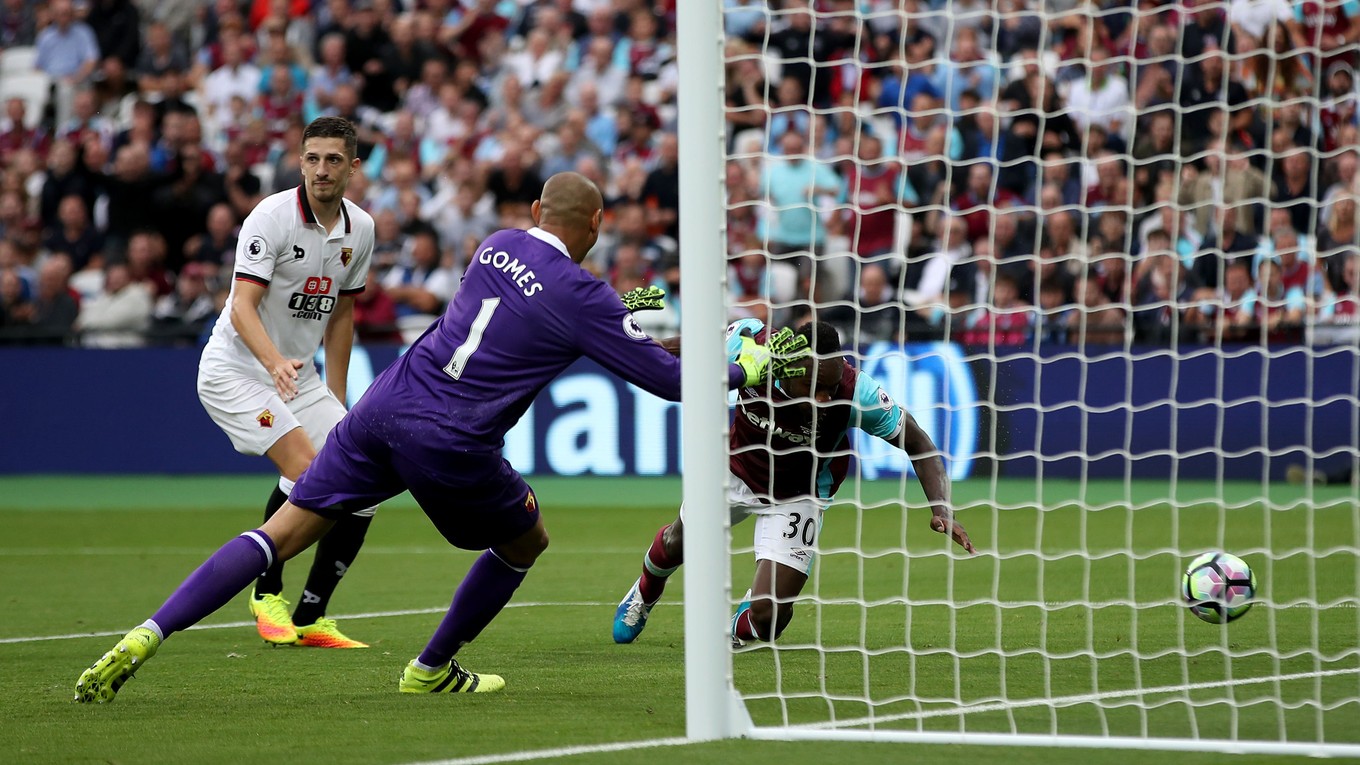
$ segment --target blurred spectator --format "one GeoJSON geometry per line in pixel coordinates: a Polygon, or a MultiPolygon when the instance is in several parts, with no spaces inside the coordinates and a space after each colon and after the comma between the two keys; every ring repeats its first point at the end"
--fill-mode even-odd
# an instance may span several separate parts
{"type": "Polygon", "coordinates": [[[993,99],[997,93],[995,66],[987,59],[979,43],[977,29],[970,26],[960,26],[955,32],[953,43],[950,47],[948,59],[938,65],[934,78],[936,88],[950,108],[957,111],[961,108],[961,97],[966,91],[975,94],[985,102],[993,99]]]}
{"type": "Polygon", "coordinates": [[[140,14],[132,0],[90,0],[85,20],[96,36],[106,75],[112,62],[117,71],[127,72],[135,68],[139,57],[141,46],[139,22],[140,14]]]}
{"type": "Polygon", "coordinates": [[[52,0],[49,7],[52,23],[37,34],[36,41],[37,54],[36,67],[55,80],[73,84],[86,81],[98,66],[100,55],[98,40],[89,25],[76,19],[72,0],[52,0]]]}
{"type": "Polygon", "coordinates": [[[350,71],[360,76],[362,83],[361,102],[384,113],[393,109],[397,106],[397,97],[391,73],[386,70],[382,54],[389,44],[390,39],[376,10],[373,0],[354,0],[345,39],[346,64],[350,71]]]}
{"type": "Polygon", "coordinates": [[[1301,288],[1285,286],[1278,263],[1271,259],[1264,259],[1257,264],[1257,274],[1253,291],[1246,300],[1252,319],[1259,327],[1266,340],[1271,342],[1288,341],[1296,342],[1301,339],[1301,324],[1307,308],[1307,301],[1301,288]]]}
{"type": "Polygon", "coordinates": [[[265,196],[261,180],[254,171],[254,163],[247,154],[248,149],[244,141],[233,141],[228,144],[223,157],[224,165],[221,175],[221,189],[236,216],[243,220],[265,196]]]}
{"type": "Polygon", "coordinates": [[[38,283],[31,316],[27,328],[34,338],[43,342],[63,342],[71,332],[79,312],[79,305],[68,284],[72,271],[70,258],[63,254],[52,254],[39,267],[38,283]]]}
{"type": "Polygon", "coordinates": [[[903,327],[902,304],[898,301],[895,290],[890,286],[888,275],[882,267],[869,263],[860,270],[856,307],[857,320],[848,335],[857,338],[859,344],[864,345],[880,341],[897,341],[903,339],[903,327]]]}
{"type": "Polygon", "coordinates": [[[0,50],[13,47],[30,46],[34,44],[36,37],[36,15],[33,11],[30,0],[0,0],[0,50]]]}
{"type": "Polygon", "coordinates": [[[1254,235],[1243,233],[1237,225],[1239,207],[1227,206],[1219,210],[1218,219],[1202,240],[1192,269],[1200,281],[1207,287],[1218,287],[1222,282],[1225,269],[1242,258],[1250,258],[1259,246],[1259,241],[1254,235]]]}
{"type": "Polygon", "coordinates": [[[1355,72],[1351,65],[1343,61],[1337,61],[1326,70],[1322,94],[1323,100],[1318,115],[1323,137],[1323,150],[1331,152],[1343,146],[1342,132],[1345,127],[1360,124],[1360,96],[1356,89],[1355,72]]]}
{"type": "Polygon", "coordinates": [[[813,31],[815,19],[809,0],[789,0],[780,15],[786,25],[781,28],[767,30],[763,24],[756,25],[743,38],[754,45],[766,46],[769,51],[778,53],[783,61],[783,77],[798,81],[804,93],[810,94],[811,105],[819,107],[830,105],[832,78],[821,76],[813,78],[814,66],[823,71],[842,51],[853,48],[857,37],[844,26],[850,21],[840,17],[834,27],[830,24],[813,31]]]}
{"type": "Polygon", "coordinates": [[[82,271],[88,268],[99,269],[103,268],[103,240],[92,224],[84,199],[78,195],[69,195],[60,199],[57,223],[49,228],[43,240],[43,248],[54,253],[63,253],[70,257],[73,271],[82,271]]]}
{"type": "Polygon", "coordinates": [[[479,242],[498,228],[498,219],[493,210],[492,198],[482,194],[474,185],[465,183],[456,185],[447,184],[422,207],[422,218],[430,222],[437,232],[440,241],[458,244],[471,237],[479,242]]]}
{"type": "Polygon", "coordinates": [[[221,40],[221,65],[214,68],[203,80],[202,89],[203,102],[209,119],[221,119],[230,112],[231,99],[235,96],[241,97],[249,104],[255,104],[261,81],[261,71],[247,59],[242,37],[230,36],[221,40]]]}
{"type": "MultiPolygon", "coordinates": [[[[409,89],[420,77],[426,61],[434,57],[437,51],[415,37],[415,15],[405,12],[392,21],[388,29],[391,39],[381,48],[379,58],[382,68],[381,76],[388,79],[395,100],[383,111],[389,111],[397,106],[397,99],[403,98],[409,89]]],[[[372,74],[365,73],[366,78],[373,78],[372,74]]],[[[382,103],[373,104],[382,109],[382,103]]]]}
{"type": "MultiPolygon", "coordinates": [[[[1329,292],[1319,307],[1318,316],[1319,321],[1330,324],[1360,324],[1360,255],[1352,254],[1345,259],[1339,289],[1329,292]]],[[[3,299],[3,283],[0,283],[0,299],[3,299]]]]}
{"type": "Polygon", "coordinates": [[[1225,271],[1222,286],[1216,290],[1213,298],[1201,307],[1205,322],[1212,324],[1215,338],[1220,338],[1225,341],[1242,340],[1248,337],[1243,327],[1254,322],[1253,305],[1247,301],[1252,293],[1252,283],[1251,266],[1245,262],[1237,262],[1229,265],[1225,271]]]}
{"type": "Polygon", "coordinates": [[[615,47],[611,37],[596,37],[591,39],[577,68],[571,76],[566,93],[569,102],[576,104],[581,102],[581,91],[588,82],[595,90],[599,103],[609,105],[616,103],[622,96],[628,71],[615,65],[614,53],[615,47]]]}
{"type": "Polygon", "coordinates": [[[289,70],[282,66],[274,66],[263,76],[266,84],[265,89],[256,95],[255,110],[263,119],[268,128],[269,136],[272,140],[278,140],[283,137],[290,122],[303,113],[304,93],[289,70]]]}
{"type": "Polygon", "coordinates": [[[1204,168],[1203,173],[1192,164],[1182,165],[1179,203],[1193,212],[1196,229],[1208,230],[1215,201],[1220,200],[1223,205],[1236,207],[1241,211],[1235,217],[1236,229],[1246,235],[1255,235],[1259,226],[1255,211],[1243,205],[1256,205],[1269,195],[1269,182],[1266,176],[1251,164],[1244,153],[1236,148],[1229,150],[1220,142],[1213,145],[1203,156],[1204,168]]]}
{"type": "Polygon", "coordinates": [[[1068,321],[1068,338],[1071,343],[1090,345],[1123,345],[1126,339],[1126,315],[1124,309],[1110,301],[1103,290],[1099,279],[1094,275],[1089,275],[1079,280],[1078,287],[1080,302],[1080,310],[1070,313],[1068,321]]]}
{"type": "Polygon", "coordinates": [[[1288,209],[1292,227],[1298,232],[1311,235],[1316,232],[1317,190],[1313,172],[1314,161],[1312,153],[1308,149],[1297,148],[1289,150],[1276,164],[1277,170],[1273,178],[1274,192],[1270,199],[1276,209],[1288,209]]]}
{"type": "Polygon", "coordinates": [[[942,220],[942,233],[935,248],[922,260],[907,263],[907,274],[904,279],[905,289],[902,294],[903,303],[921,315],[933,320],[935,311],[947,305],[949,279],[952,269],[971,255],[966,222],[962,217],[949,217],[942,220]]]}
{"type": "Polygon", "coordinates": [[[446,26],[442,33],[442,41],[451,47],[458,58],[471,60],[479,66],[484,65],[484,52],[479,43],[485,39],[502,35],[509,26],[509,20],[496,12],[497,0],[469,0],[461,18],[453,26],[446,26]]]}
{"type": "Polygon", "coordinates": [[[527,147],[516,143],[513,151],[508,151],[487,176],[486,189],[492,196],[495,210],[498,215],[526,214],[533,201],[537,200],[542,190],[543,180],[535,168],[527,160],[527,147]]]}
{"type": "Polygon", "coordinates": [[[569,78],[567,73],[559,71],[549,76],[545,82],[541,83],[531,95],[526,108],[526,118],[531,125],[542,130],[551,129],[561,124],[572,107],[565,97],[565,91],[569,78]]]}
{"type": "Polygon", "coordinates": [[[160,20],[150,22],[146,30],[146,39],[137,59],[133,72],[138,84],[138,89],[144,97],[153,98],[164,90],[164,79],[167,74],[187,72],[190,68],[188,58],[183,49],[173,37],[168,26],[160,20]]]}
{"type": "Polygon", "coordinates": [[[100,114],[96,93],[93,88],[84,87],[76,90],[72,98],[70,116],[57,130],[57,138],[69,141],[77,146],[82,146],[89,137],[97,138],[105,147],[111,146],[115,131],[115,127],[112,121],[100,114]]]}
{"type": "Polygon", "coordinates": [[[841,180],[829,166],[812,160],[805,154],[807,147],[806,137],[796,132],[788,132],[781,138],[782,156],[768,158],[761,182],[761,192],[773,207],[771,214],[763,223],[763,234],[772,255],[803,253],[802,257],[792,259],[802,272],[807,270],[806,254],[820,254],[825,238],[825,226],[816,211],[819,197],[837,197],[842,193],[841,180]]]}
{"type": "Polygon", "coordinates": [[[1182,108],[1181,121],[1181,134],[1189,150],[1197,150],[1221,134],[1210,129],[1211,116],[1227,109],[1236,114],[1248,101],[1249,95],[1239,80],[1225,76],[1225,52],[1216,44],[1211,44],[1204,52],[1204,57],[1189,65],[1184,72],[1184,81],[1180,84],[1179,104],[1182,108]]]}
{"type": "Polygon", "coordinates": [[[1197,279],[1170,250],[1170,238],[1164,231],[1158,230],[1149,239],[1150,251],[1143,257],[1143,271],[1135,289],[1136,306],[1133,317],[1139,341],[1163,344],[1177,338],[1183,324],[1181,311],[1187,307],[1200,285],[1197,279]]]}
{"type": "Polygon", "coordinates": [[[218,312],[213,295],[208,286],[210,271],[203,263],[191,262],[185,265],[175,282],[175,292],[158,298],[151,313],[151,318],[158,334],[175,338],[197,338],[217,316],[218,312]]]}
{"type": "Polygon", "coordinates": [[[375,238],[372,262],[384,275],[401,260],[406,239],[401,230],[401,222],[395,210],[380,210],[373,214],[375,222],[375,238]]]}
{"type": "Polygon", "coordinates": [[[25,327],[30,323],[34,314],[34,304],[32,300],[30,287],[14,268],[5,268],[0,270],[0,338],[14,337],[15,333],[12,328],[25,327]]]}
{"type": "Polygon", "coordinates": [[[72,195],[81,197],[86,203],[86,208],[92,205],[95,195],[95,187],[85,169],[77,164],[78,156],[76,147],[67,140],[56,140],[48,156],[47,171],[41,190],[40,219],[45,229],[58,225],[58,207],[62,199],[72,195]]]}
{"type": "Polygon", "coordinates": [[[456,291],[457,286],[451,272],[442,266],[438,237],[431,231],[421,231],[410,238],[409,263],[393,267],[383,279],[382,286],[396,306],[396,311],[405,335],[418,326],[421,331],[441,313],[456,291]]]}
{"type": "Polygon", "coordinates": [[[83,346],[99,348],[117,348],[134,347],[144,344],[144,333],[150,326],[153,306],[152,297],[146,286],[131,279],[127,265],[121,262],[111,262],[105,269],[104,287],[99,294],[84,301],[80,308],[75,327],[80,333],[83,346]]]}
{"type": "Polygon", "coordinates": [[[26,103],[22,98],[12,97],[5,101],[6,116],[4,121],[0,123],[0,168],[8,164],[16,152],[27,149],[35,152],[40,156],[45,156],[50,146],[51,135],[39,125],[31,128],[26,125],[27,115],[26,103]]]}
{"type": "MultiPolygon", "coordinates": [[[[441,105],[441,93],[448,75],[448,66],[442,58],[432,57],[424,61],[418,79],[412,82],[404,93],[403,102],[404,113],[408,113],[426,122],[441,105]]],[[[461,91],[454,85],[450,91],[452,96],[450,109],[446,110],[446,119],[451,119],[456,110],[456,106],[462,95],[461,91]]]]}
{"type": "Polygon", "coordinates": [[[1014,278],[1006,274],[1000,274],[994,282],[994,296],[992,305],[974,309],[964,321],[965,328],[959,336],[960,342],[972,345],[1004,346],[1025,344],[1034,328],[1034,308],[1020,299],[1018,286],[1014,278]]]}
{"type": "Polygon", "coordinates": [[[149,201],[159,185],[158,179],[151,173],[149,147],[140,141],[122,146],[116,154],[112,172],[102,178],[102,183],[107,195],[108,239],[120,250],[134,231],[152,226],[155,221],[149,201]]]}
{"type": "Polygon", "coordinates": [[[332,97],[340,85],[353,85],[357,78],[347,65],[346,40],[342,33],[334,32],[321,39],[319,60],[309,73],[307,95],[319,112],[332,108],[332,97]]]}
{"type": "Polygon", "coordinates": [[[1282,227],[1272,230],[1270,256],[1277,264],[1280,280],[1286,290],[1299,289],[1307,300],[1314,301],[1320,297],[1323,289],[1321,272],[1316,268],[1310,253],[1304,252],[1299,234],[1290,228],[1282,227]]]}
{"type": "Polygon", "coordinates": [[[212,206],[208,213],[205,232],[191,238],[186,244],[186,265],[184,271],[188,272],[191,268],[203,278],[217,279],[224,270],[229,275],[234,259],[238,240],[238,219],[230,204],[219,203],[212,206]]]}
{"type": "Polygon", "coordinates": [[[157,231],[142,230],[134,233],[128,242],[126,257],[130,277],[135,281],[143,284],[157,297],[169,294],[173,291],[171,279],[165,267],[166,257],[166,243],[164,237],[157,231]]]}
{"type": "Polygon", "coordinates": [[[679,237],[679,144],[677,136],[672,133],[664,133],[659,140],[656,165],[648,175],[642,190],[642,196],[648,210],[649,226],[678,241],[679,237]]]}
{"type": "Polygon", "coordinates": [[[1090,125],[1099,125],[1110,135],[1123,135],[1125,130],[1132,127],[1133,107],[1126,79],[1116,73],[1108,51],[1102,47],[1093,47],[1089,54],[1089,76],[1078,78],[1072,84],[1066,100],[1069,113],[1079,129],[1085,130],[1090,125]]]}
{"type": "Polygon", "coordinates": [[[398,328],[398,321],[397,307],[382,284],[379,274],[375,270],[370,272],[366,288],[356,296],[354,306],[354,325],[358,340],[363,343],[399,344],[404,340],[398,328]]]}
{"type": "Polygon", "coordinates": [[[526,38],[523,49],[505,57],[504,66],[509,74],[516,77],[522,85],[531,90],[543,86],[556,74],[561,73],[565,60],[564,51],[552,48],[552,41],[546,31],[537,29],[530,32],[526,38]]]}
{"type": "Polygon", "coordinates": [[[205,151],[195,146],[186,146],[179,154],[178,166],[165,185],[156,190],[150,201],[159,231],[163,234],[167,249],[166,266],[173,271],[184,261],[186,243],[195,236],[205,232],[208,212],[216,203],[224,200],[221,177],[205,168],[205,151]]]}

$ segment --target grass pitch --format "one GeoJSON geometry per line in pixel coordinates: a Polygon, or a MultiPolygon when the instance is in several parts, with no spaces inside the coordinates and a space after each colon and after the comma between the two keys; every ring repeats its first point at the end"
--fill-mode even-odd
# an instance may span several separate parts
{"type": "MultiPolygon", "coordinates": [[[[672,740],[684,735],[682,588],[678,577],[637,644],[617,647],[608,637],[614,604],[637,575],[639,559],[656,528],[674,516],[677,480],[535,479],[553,544],[504,614],[459,657],[467,668],[506,675],[507,691],[480,697],[409,697],[395,693],[398,673],[431,633],[474,554],[450,549],[406,498],[386,504],[330,609],[350,635],[373,644],[366,652],[268,648],[253,634],[243,597],[208,619],[205,627],[174,636],[110,706],[71,704],[74,678],[125,631],[149,615],[189,571],[232,535],[255,525],[271,481],[262,476],[238,478],[0,478],[0,576],[6,598],[0,636],[0,761],[8,763],[166,762],[233,763],[284,759],[335,763],[419,763],[588,746],[569,761],[587,763],[692,763],[799,758],[835,762],[1218,763],[1223,755],[924,745],[738,741],[601,752],[601,744],[672,740]]],[[[1001,482],[994,491],[1003,507],[985,504],[994,488],[984,480],[956,484],[961,516],[984,556],[962,561],[926,526],[927,511],[882,504],[900,492],[897,483],[846,487],[841,499],[861,497],[868,509],[837,507],[827,515],[817,572],[779,648],[746,649],[733,658],[737,681],[757,724],[873,720],[877,729],[1224,737],[1360,743],[1360,517],[1352,490],[1180,483],[1175,507],[1166,504],[1167,484],[1001,482]],[[1179,571],[1191,553],[1216,547],[1244,556],[1261,579],[1262,603],[1226,628],[1198,622],[1175,602],[1179,571]]],[[[285,596],[297,597],[309,555],[288,566],[285,596]]],[[[733,587],[740,594],[750,580],[750,556],[734,556],[733,587]]],[[[748,525],[734,535],[736,548],[750,547],[748,525]]],[[[1272,755],[1233,762],[1306,762],[1272,755]]]]}

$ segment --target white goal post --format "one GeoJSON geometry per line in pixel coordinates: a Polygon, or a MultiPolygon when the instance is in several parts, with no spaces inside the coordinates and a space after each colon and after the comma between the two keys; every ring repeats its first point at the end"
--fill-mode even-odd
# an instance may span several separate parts
{"type": "MultiPolygon", "coordinates": [[[[1138,54],[1081,54],[1062,62],[1041,44],[1038,59],[1003,59],[996,51],[1000,25],[1014,15],[1041,15],[1043,41],[1072,14],[1129,12],[1136,37],[1140,11],[1093,0],[793,0],[735,5],[762,16],[766,35],[743,50],[725,28],[724,0],[676,2],[683,359],[682,472],[686,511],[684,585],[687,736],[691,739],[843,740],[1360,757],[1360,448],[1360,338],[1348,311],[1360,320],[1360,277],[1343,264],[1360,260],[1360,234],[1346,242],[1320,238],[1325,215],[1360,215],[1339,205],[1360,197],[1360,173],[1344,166],[1360,145],[1324,145],[1325,112],[1345,100],[1322,82],[1342,69],[1316,66],[1308,82],[1210,111],[1206,124],[1229,136],[1219,145],[1186,132],[1198,113],[1187,72],[1221,53],[1234,78],[1295,76],[1293,47],[1312,28],[1291,15],[1300,2],[1344,15],[1342,0],[1182,0],[1161,9],[1180,14],[1175,53],[1165,53],[1153,33],[1138,54]],[[958,512],[981,552],[971,559],[927,528],[928,511],[906,457],[875,438],[854,434],[856,461],[826,519],[812,576],[797,603],[794,623],[779,641],[731,648],[728,624],[752,566],[750,523],[731,529],[726,508],[729,403],[722,337],[728,321],[755,305],[777,324],[833,316],[855,363],[916,417],[947,459],[958,512]],[[776,105],[779,68],[793,62],[854,89],[897,63],[855,54],[831,64],[763,48],[799,7],[809,7],[814,35],[895,22],[902,56],[924,28],[945,62],[962,19],[985,15],[993,25],[982,47],[996,82],[989,94],[964,93],[961,110],[942,102],[928,110],[947,126],[905,157],[895,123],[914,109],[846,101],[776,105]],[[1015,159],[996,146],[1022,115],[1036,117],[1040,135],[1059,112],[997,107],[1001,90],[1031,62],[1052,89],[1059,65],[1087,72],[1063,76],[1060,92],[1093,88],[1090,72],[1107,60],[1133,71],[1151,61],[1175,69],[1168,102],[1140,113],[1131,81],[1117,141],[1083,125],[1079,143],[1015,159]],[[764,188],[734,204],[727,181],[733,159],[758,173],[780,150],[768,124],[732,146],[727,70],[740,60],[756,61],[763,101],[736,109],[857,125],[847,142],[809,140],[810,161],[840,172],[841,195],[819,192],[792,206],[764,188]],[[857,223],[840,226],[806,248],[810,266],[792,277],[770,266],[792,251],[759,234],[767,271],[739,300],[729,282],[732,214],[752,211],[768,225],[793,206],[809,211],[812,227],[889,210],[895,217],[892,252],[875,255],[889,273],[889,299],[868,309],[857,223]],[[1240,555],[1259,577],[1254,610],[1230,625],[1200,623],[1181,602],[1179,573],[1194,555],[1217,548],[1240,555]],[[1033,305],[1002,299],[998,218],[1026,215],[1034,242],[1016,258],[1033,305]],[[903,173],[895,201],[856,195],[843,174],[889,162],[903,173]],[[959,156],[954,119],[979,115],[996,120],[980,137],[989,161],[959,156]],[[1303,293],[1269,292],[1292,247],[1317,277],[1303,293]],[[1214,38],[1182,56],[1197,13],[1218,13],[1237,48],[1214,38]],[[1257,247],[1233,260],[1223,239],[1236,234],[1227,210],[1257,216],[1257,247]],[[952,256],[948,228],[978,211],[987,216],[981,245],[952,256]],[[1089,281],[1123,268],[1123,299],[1083,301],[1089,281]],[[1243,38],[1261,18],[1228,13],[1247,6],[1291,9],[1263,22],[1286,37],[1243,38]],[[942,167],[944,195],[913,187],[907,176],[914,162],[942,167]],[[1017,166],[1035,174],[1033,196],[1011,198],[996,176],[1017,166]],[[1265,146],[1226,132],[1245,108],[1264,122],[1265,146]],[[1215,287],[1190,281],[1205,251],[1217,265],[1215,287]],[[1065,271],[1069,303],[1049,303],[1041,294],[1065,271]],[[938,230],[938,252],[911,248],[912,231],[938,230]],[[1245,267],[1255,303],[1232,291],[1230,270],[1245,267]],[[985,280],[957,287],[956,266],[982,264],[985,280]],[[1069,166],[1060,199],[1046,199],[1048,173],[1069,166]],[[926,295],[933,259],[947,256],[943,282],[926,295]],[[986,165],[985,192],[968,197],[969,174],[986,165]],[[1184,235],[1200,214],[1220,239],[1184,235]],[[1295,156],[1307,158],[1308,190],[1295,189],[1295,156]],[[1161,113],[1172,118],[1170,146],[1153,134],[1161,113]],[[883,143],[884,160],[861,153],[867,135],[883,143]],[[1345,172],[1338,196],[1324,198],[1324,183],[1345,172]],[[1317,137],[1316,146],[1294,147],[1294,128],[1317,137]],[[874,322],[884,304],[894,306],[897,324],[874,322]],[[1291,219],[1294,203],[1312,197],[1312,213],[1291,219]],[[1265,177],[1264,189],[1237,188],[1245,175],[1265,177]],[[1279,228],[1307,218],[1295,241],[1279,228]],[[1215,162],[1232,167],[1201,184],[1215,162]]],[[[1315,64],[1336,54],[1316,37],[1307,49],[1315,64]]]]}

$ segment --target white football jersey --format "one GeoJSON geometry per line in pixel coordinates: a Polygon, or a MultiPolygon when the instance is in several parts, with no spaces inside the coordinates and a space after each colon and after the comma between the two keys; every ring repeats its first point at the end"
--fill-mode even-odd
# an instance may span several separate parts
{"type": "Polygon", "coordinates": [[[270,376],[247,347],[230,320],[237,282],[246,281],[268,287],[258,309],[265,331],[283,357],[304,360],[301,376],[316,374],[311,360],[319,347],[338,296],[359,294],[365,288],[374,242],[374,224],[370,215],[347,199],[342,201],[341,219],[329,233],[318,222],[301,186],[266,197],[249,215],[242,225],[237,246],[232,290],[222,314],[218,318],[202,356],[201,366],[229,370],[268,380],[270,376]]]}

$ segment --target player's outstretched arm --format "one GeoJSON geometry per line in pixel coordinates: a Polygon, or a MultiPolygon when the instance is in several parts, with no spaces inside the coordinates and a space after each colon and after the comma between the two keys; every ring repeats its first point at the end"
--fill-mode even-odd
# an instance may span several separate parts
{"type": "Polygon", "coordinates": [[[898,446],[908,454],[926,496],[931,505],[932,515],[930,524],[933,531],[947,534],[960,546],[971,554],[977,553],[966,530],[954,517],[950,501],[950,481],[941,454],[929,437],[910,414],[902,409],[902,427],[898,446]]]}
{"type": "Polygon", "coordinates": [[[268,334],[259,315],[259,307],[268,287],[243,279],[237,279],[229,316],[232,324],[247,347],[270,375],[283,401],[290,401],[296,396],[299,371],[303,366],[303,360],[284,358],[268,334]]]}

